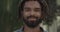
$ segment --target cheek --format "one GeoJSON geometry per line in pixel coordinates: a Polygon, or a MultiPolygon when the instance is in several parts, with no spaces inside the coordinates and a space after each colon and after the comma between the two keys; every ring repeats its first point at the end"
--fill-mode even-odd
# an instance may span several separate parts
{"type": "Polygon", "coordinates": [[[36,16],[41,17],[41,13],[39,11],[38,13],[37,11],[36,16]]]}
{"type": "Polygon", "coordinates": [[[29,12],[23,12],[23,16],[25,17],[29,16],[29,12]]]}

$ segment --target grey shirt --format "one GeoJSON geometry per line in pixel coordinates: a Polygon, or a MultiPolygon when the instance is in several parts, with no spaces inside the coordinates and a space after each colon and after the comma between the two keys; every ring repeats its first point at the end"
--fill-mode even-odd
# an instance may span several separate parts
{"type": "MultiPolygon", "coordinates": [[[[23,32],[23,27],[19,29],[13,32],[23,32]]],[[[46,32],[48,31],[43,31],[46,32]]]]}

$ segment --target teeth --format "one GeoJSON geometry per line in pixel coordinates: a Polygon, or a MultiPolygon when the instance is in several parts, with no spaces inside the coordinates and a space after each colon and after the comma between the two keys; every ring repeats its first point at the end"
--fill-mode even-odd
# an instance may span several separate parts
{"type": "Polygon", "coordinates": [[[34,18],[29,18],[29,20],[37,20],[34,18]]]}
{"type": "Polygon", "coordinates": [[[28,18],[31,19],[36,19],[34,18],[28,18]]]}
{"type": "Polygon", "coordinates": [[[33,17],[32,16],[32,18],[33,18],[33,17]]]}

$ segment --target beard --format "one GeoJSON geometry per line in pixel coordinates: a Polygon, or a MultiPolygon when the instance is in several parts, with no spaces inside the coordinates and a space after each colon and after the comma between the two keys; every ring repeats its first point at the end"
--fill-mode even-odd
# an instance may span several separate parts
{"type": "Polygon", "coordinates": [[[43,20],[38,17],[32,16],[30,16],[28,17],[25,18],[27,19],[23,18],[24,23],[28,26],[28,27],[33,28],[39,25],[42,21],[43,20]],[[35,21],[28,21],[29,17],[30,19],[32,17],[36,19],[35,21]]]}

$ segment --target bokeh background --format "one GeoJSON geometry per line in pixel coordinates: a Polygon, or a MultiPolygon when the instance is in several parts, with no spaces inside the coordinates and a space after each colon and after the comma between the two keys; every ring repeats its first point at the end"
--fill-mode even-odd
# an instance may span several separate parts
{"type": "MultiPolygon", "coordinates": [[[[23,25],[23,21],[18,20],[18,3],[22,0],[0,0],[0,32],[12,32],[17,29],[18,29],[23,25]]],[[[47,3],[50,11],[49,12],[51,16],[48,16],[48,19],[50,20],[45,21],[45,24],[44,22],[42,23],[41,24],[41,25],[44,29],[45,30],[49,32],[60,32],[60,0],[46,0],[47,3]]]]}

